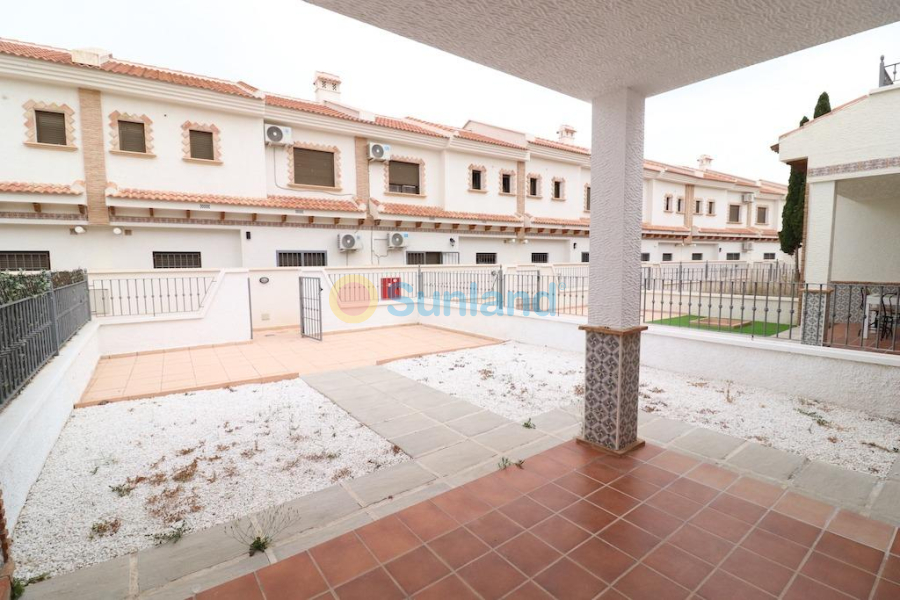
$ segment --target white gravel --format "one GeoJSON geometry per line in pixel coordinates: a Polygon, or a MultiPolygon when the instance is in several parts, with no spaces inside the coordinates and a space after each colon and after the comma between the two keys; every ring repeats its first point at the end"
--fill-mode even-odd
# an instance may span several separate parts
{"type": "Polygon", "coordinates": [[[172,530],[182,518],[191,531],[206,528],[304,495],[329,486],[340,479],[356,477],[409,459],[403,452],[396,454],[390,444],[299,379],[288,381],[190,393],[81,409],[73,412],[29,496],[14,531],[17,577],[66,572],[153,545],[153,535],[172,530]],[[94,525],[119,522],[116,533],[91,536],[94,525]],[[134,487],[120,496],[111,486],[134,487]],[[174,498],[162,499],[168,491],[174,498]]]}
{"type": "MultiPolygon", "coordinates": [[[[733,384],[725,381],[704,380],[666,371],[641,367],[641,409],[646,412],[689,423],[846,468],[882,476],[887,475],[900,447],[900,424],[860,412],[758,388],[733,384]]],[[[521,421],[553,409],[582,401],[585,355],[512,342],[503,344],[394,362],[387,365],[392,370],[514,420],[521,421]]]]}

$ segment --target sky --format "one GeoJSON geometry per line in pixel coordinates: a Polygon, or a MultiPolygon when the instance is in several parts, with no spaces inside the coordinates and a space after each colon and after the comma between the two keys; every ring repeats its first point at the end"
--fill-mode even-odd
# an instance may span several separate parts
{"type": "MultiPolygon", "coordinates": [[[[101,47],[122,59],[232,80],[242,80],[264,90],[312,100],[314,71],[322,70],[342,77],[342,102],[380,114],[398,117],[409,116],[459,126],[472,119],[553,139],[561,123],[576,127],[576,144],[590,146],[590,104],[297,0],[216,1],[208,0],[158,0],[136,3],[119,0],[41,0],[41,19],[34,18],[34,4],[7,1],[1,10],[0,36],[66,48],[101,47]],[[136,26],[122,26],[125,19],[134,19],[136,26]],[[400,73],[396,66],[400,59],[407,66],[400,73]]],[[[833,107],[854,99],[876,87],[879,56],[884,54],[888,63],[900,61],[900,22],[648,98],[645,117],[645,158],[692,167],[702,153],[714,157],[712,168],[749,178],[786,182],[789,170],[770,149],[781,133],[794,129],[803,115],[811,117],[819,93],[828,91],[833,107]]]]}

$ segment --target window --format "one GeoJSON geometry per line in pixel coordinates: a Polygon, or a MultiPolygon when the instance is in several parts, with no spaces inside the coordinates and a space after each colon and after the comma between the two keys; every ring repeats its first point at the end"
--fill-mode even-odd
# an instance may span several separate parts
{"type": "Polygon", "coordinates": [[[728,222],[731,223],[741,223],[741,205],[729,205],[728,222]]]}
{"type": "Polygon", "coordinates": [[[215,160],[214,135],[212,131],[201,131],[191,129],[189,132],[190,158],[204,160],[215,160]]]}
{"type": "Polygon", "coordinates": [[[549,263],[549,257],[548,253],[531,253],[531,263],[549,263]]]}
{"type": "Polygon", "coordinates": [[[703,259],[703,254],[701,253],[692,253],[692,260],[695,261],[702,261],[703,259]]]}
{"type": "Polygon", "coordinates": [[[50,255],[48,251],[0,251],[0,271],[17,270],[50,270],[50,255]]]}
{"type": "Polygon", "coordinates": [[[715,216],[715,206],[716,206],[714,201],[708,201],[707,204],[707,215],[710,216],[715,216]]]}
{"type": "Polygon", "coordinates": [[[189,268],[201,268],[201,252],[153,252],[153,268],[158,269],[189,268]]]}
{"type": "Polygon", "coordinates": [[[118,124],[119,150],[126,152],[147,153],[145,129],[145,123],[122,120],[118,120],[118,124]]]}
{"type": "Polygon", "coordinates": [[[695,200],[694,214],[698,215],[702,215],[703,213],[703,201],[701,200],[695,200]]]}
{"type": "Polygon", "coordinates": [[[672,253],[663,253],[662,256],[662,261],[665,262],[671,262],[673,258],[673,257],[672,253]]]}
{"type": "Polygon", "coordinates": [[[327,253],[320,251],[277,251],[277,266],[282,267],[304,267],[327,266],[327,253]]]}
{"type": "Polygon", "coordinates": [[[591,207],[591,188],[588,184],[585,188],[584,211],[590,211],[591,207]]]}
{"type": "Polygon", "coordinates": [[[63,146],[67,145],[66,124],[66,115],[61,112],[55,112],[40,110],[35,110],[36,142],[43,144],[59,145],[63,146]]]}
{"type": "Polygon", "coordinates": [[[476,253],[475,264],[497,264],[497,253],[476,253]]]}
{"type": "Polygon", "coordinates": [[[764,206],[758,206],[756,210],[756,224],[768,224],[768,207],[764,206]]]}
{"type": "Polygon", "coordinates": [[[684,210],[684,200],[681,196],[677,199],[676,206],[676,212],[680,214],[683,214],[684,210]]]}
{"type": "Polygon", "coordinates": [[[726,253],[726,260],[731,261],[736,261],[741,260],[741,254],[738,252],[728,252],[730,253],[726,253]]]}
{"type": "MultiPolygon", "coordinates": [[[[389,191],[397,193],[416,194],[420,194],[419,164],[415,163],[392,160],[388,164],[389,174],[389,191]]],[[[410,263],[413,264],[421,264],[419,263],[410,263]]]]}
{"type": "Polygon", "coordinates": [[[650,253],[646,252],[642,252],[641,255],[641,261],[644,262],[649,262],[650,260],[650,253]]]}
{"type": "Polygon", "coordinates": [[[589,263],[589,252],[582,252],[581,255],[581,262],[584,263],[589,263]]]}
{"type": "MultiPolygon", "coordinates": [[[[428,252],[417,251],[415,252],[407,252],[406,257],[408,265],[424,265],[445,264],[444,262],[445,254],[459,254],[457,253],[450,253],[436,252],[432,251],[428,252]]],[[[449,260],[447,264],[453,264],[449,260]]]]}
{"type": "Polygon", "coordinates": [[[672,212],[672,201],[673,199],[672,195],[666,195],[664,198],[664,211],[667,212],[672,212]]]}
{"type": "Polygon", "coordinates": [[[336,164],[334,152],[320,150],[303,147],[293,147],[293,184],[332,188],[336,187],[335,164],[336,164]]]}
{"type": "Polygon", "coordinates": [[[506,194],[513,194],[513,177],[512,173],[501,173],[501,193],[506,194]]]}
{"type": "Polygon", "coordinates": [[[470,191],[484,191],[484,177],[485,173],[483,168],[480,167],[470,166],[470,191]]]}
{"type": "Polygon", "coordinates": [[[765,260],[775,260],[776,258],[776,253],[772,252],[768,252],[764,253],[763,258],[765,260]]]}
{"type": "Polygon", "coordinates": [[[541,177],[538,175],[528,175],[528,195],[533,198],[539,198],[541,195],[541,177]]]}
{"type": "Polygon", "coordinates": [[[552,199],[557,200],[565,200],[565,179],[555,178],[552,180],[553,188],[553,192],[552,199]]]}

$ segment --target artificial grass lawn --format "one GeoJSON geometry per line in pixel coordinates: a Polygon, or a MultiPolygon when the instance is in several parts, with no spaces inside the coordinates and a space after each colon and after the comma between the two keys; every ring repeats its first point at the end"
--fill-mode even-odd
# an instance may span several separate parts
{"type": "Polygon", "coordinates": [[[693,322],[703,317],[697,315],[683,315],[679,316],[652,321],[649,323],[679,327],[684,327],[753,335],[758,336],[772,336],[792,328],[791,324],[785,324],[768,323],[761,321],[754,321],[747,325],[737,328],[729,328],[724,326],[699,324],[693,322]]]}

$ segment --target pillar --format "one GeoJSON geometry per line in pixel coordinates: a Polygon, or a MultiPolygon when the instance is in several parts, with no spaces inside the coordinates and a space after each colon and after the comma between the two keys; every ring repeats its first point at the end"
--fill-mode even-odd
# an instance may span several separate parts
{"type": "Polygon", "coordinates": [[[593,100],[591,174],[591,205],[588,325],[581,328],[586,331],[586,356],[584,426],[581,441],[615,454],[622,454],[643,444],[637,436],[640,354],[641,317],[640,312],[640,266],[643,166],[644,96],[632,90],[620,89],[593,100]]]}
{"type": "Polygon", "coordinates": [[[808,345],[823,345],[830,324],[828,319],[830,310],[832,290],[830,286],[834,233],[834,225],[836,202],[836,181],[831,181],[808,183],[808,194],[806,206],[804,258],[805,262],[805,287],[802,299],[801,326],[801,343],[808,345]]]}

